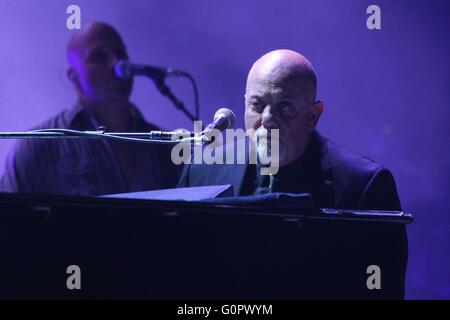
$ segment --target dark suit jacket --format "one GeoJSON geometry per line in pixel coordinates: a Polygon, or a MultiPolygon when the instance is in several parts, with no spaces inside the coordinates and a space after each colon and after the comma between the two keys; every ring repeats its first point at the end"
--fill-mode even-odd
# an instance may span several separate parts
{"type": "MultiPolygon", "coordinates": [[[[310,275],[299,279],[299,287],[295,285],[292,292],[283,291],[287,297],[318,298],[393,298],[398,299],[404,297],[404,281],[408,251],[405,226],[400,224],[364,223],[360,224],[350,223],[324,223],[318,224],[310,223],[309,228],[303,228],[303,233],[293,234],[294,239],[298,236],[303,237],[301,241],[295,240],[295,250],[300,253],[298,261],[293,262],[291,249],[286,248],[284,260],[292,262],[289,270],[310,275]],[[369,291],[365,285],[366,267],[371,264],[376,264],[380,266],[383,276],[382,290],[369,291]],[[306,266],[304,260],[315,261],[306,266]]],[[[338,146],[315,131],[307,150],[317,168],[310,192],[317,207],[324,207],[349,209],[402,210],[394,179],[389,170],[364,157],[352,153],[338,146]]],[[[246,172],[249,165],[226,164],[220,165],[185,165],[178,187],[233,184],[235,196],[242,195],[243,186],[248,176],[246,172]]],[[[292,273],[286,272],[291,279],[292,273]]]]}
{"type": "MultiPolygon", "coordinates": [[[[307,148],[315,154],[313,156],[320,165],[320,174],[315,178],[319,187],[314,190],[307,190],[312,194],[317,206],[338,208],[355,209],[401,210],[401,207],[394,179],[389,170],[364,157],[352,153],[338,146],[315,131],[311,140],[311,145],[307,148]]],[[[248,165],[227,164],[217,165],[194,164],[185,166],[178,187],[217,185],[232,184],[235,197],[241,195],[245,176],[248,165]]]]}

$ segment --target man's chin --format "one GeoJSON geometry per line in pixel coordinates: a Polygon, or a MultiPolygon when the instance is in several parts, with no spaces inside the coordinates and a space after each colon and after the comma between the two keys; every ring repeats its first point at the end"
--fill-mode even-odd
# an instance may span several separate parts
{"type": "Polygon", "coordinates": [[[285,149],[283,145],[281,143],[278,149],[278,152],[273,152],[274,150],[269,146],[260,144],[257,148],[259,161],[262,164],[266,166],[270,166],[274,165],[278,166],[285,161],[285,149]]]}
{"type": "Polygon", "coordinates": [[[129,103],[129,94],[117,93],[115,94],[111,94],[107,96],[105,100],[109,102],[110,103],[118,104],[123,103],[129,103]]]}

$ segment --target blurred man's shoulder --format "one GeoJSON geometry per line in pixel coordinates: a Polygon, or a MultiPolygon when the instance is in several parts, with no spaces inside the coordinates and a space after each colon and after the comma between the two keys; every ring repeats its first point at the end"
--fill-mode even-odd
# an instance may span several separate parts
{"type": "Polygon", "coordinates": [[[77,103],[73,106],[68,108],[63,109],[58,112],[46,117],[35,125],[34,124],[30,130],[57,128],[68,129],[73,127],[79,119],[85,112],[85,108],[81,104],[77,103]]]}
{"type": "MultiPolygon", "coordinates": [[[[48,147],[55,145],[56,140],[52,139],[37,138],[35,139],[19,139],[15,144],[13,149],[14,154],[22,156],[31,155],[36,155],[36,153],[42,154],[48,152],[48,147]]],[[[48,117],[34,125],[25,130],[30,131],[44,129],[52,129],[56,128],[63,129],[70,129],[71,124],[70,121],[74,114],[74,108],[69,108],[58,112],[48,117]]]]}

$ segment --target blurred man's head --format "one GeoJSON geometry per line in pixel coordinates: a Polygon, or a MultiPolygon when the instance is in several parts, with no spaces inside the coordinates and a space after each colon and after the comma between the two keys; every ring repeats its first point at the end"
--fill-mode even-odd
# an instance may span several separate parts
{"type": "Polygon", "coordinates": [[[115,76],[114,67],[117,61],[124,59],[128,59],[128,53],[121,37],[113,27],[103,23],[95,22],[84,27],[73,35],[69,43],[67,49],[67,58],[69,65],[67,72],[68,77],[75,87],[78,95],[81,101],[86,104],[122,103],[127,102],[132,90],[132,79],[122,80],[115,76]]]}
{"type": "MultiPolygon", "coordinates": [[[[296,52],[288,50],[277,50],[268,53],[256,61],[248,74],[245,98],[245,121],[246,129],[254,129],[259,135],[270,129],[279,129],[280,144],[279,149],[279,166],[284,166],[292,162],[302,155],[310,139],[311,134],[314,130],[323,109],[322,101],[316,101],[316,76],[312,65],[305,57],[296,52]]],[[[258,147],[258,153],[270,152],[270,145],[260,145],[258,147]]]]}

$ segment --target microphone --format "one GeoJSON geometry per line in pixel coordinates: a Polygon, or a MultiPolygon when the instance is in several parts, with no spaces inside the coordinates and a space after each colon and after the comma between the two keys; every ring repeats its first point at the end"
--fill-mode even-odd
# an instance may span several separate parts
{"type": "MultiPolygon", "coordinates": [[[[207,125],[204,130],[200,134],[207,140],[202,140],[208,143],[211,142],[211,134],[214,129],[221,131],[228,129],[233,127],[235,123],[235,116],[233,112],[229,109],[225,108],[220,108],[215,114],[213,122],[207,125]]],[[[197,137],[201,140],[201,136],[196,135],[200,132],[192,132],[185,130],[180,130],[171,132],[155,131],[150,131],[149,138],[153,140],[168,141],[168,140],[175,141],[186,138],[193,138],[197,137]]]]}
{"type": "Polygon", "coordinates": [[[203,131],[204,133],[216,129],[220,131],[234,127],[235,121],[236,118],[234,113],[229,109],[225,108],[221,108],[215,113],[213,122],[207,125],[203,131]]]}
{"type": "Polygon", "coordinates": [[[182,76],[187,74],[183,71],[170,68],[163,68],[140,64],[136,64],[131,62],[127,60],[122,60],[117,62],[115,66],[115,72],[116,76],[122,79],[127,79],[131,77],[136,75],[140,75],[147,76],[155,80],[161,81],[168,76],[182,76]]]}

